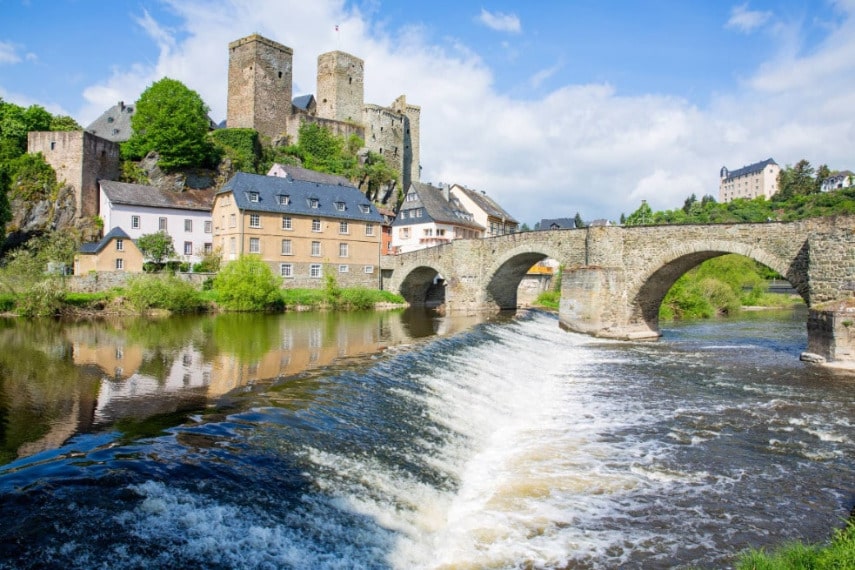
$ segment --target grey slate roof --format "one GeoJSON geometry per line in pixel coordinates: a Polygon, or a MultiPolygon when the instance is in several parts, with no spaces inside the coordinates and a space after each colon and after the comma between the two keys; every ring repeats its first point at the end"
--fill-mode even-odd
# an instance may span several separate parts
{"type": "Polygon", "coordinates": [[[383,219],[373,204],[356,187],[325,184],[316,182],[238,172],[216,194],[232,192],[237,206],[242,211],[272,212],[358,221],[382,223],[383,219]],[[288,196],[291,202],[286,205],[280,204],[279,196],[288,196]],[[250,201],[251,193],[257,193],[257,201],[250,201]],[[313,208],[310,202],[313,198],[317,200],[317,207],[313,208]],[[339,203],[344,205],[344,210],[336,209],[339,203]]]}
{"type": "Polygon", "coordinates": [[[286,172],[288,176],[296,180],[319,183],[321,184],[347,186],[356,188],[350,180],[343,176],[319,172],[304,168],[299,166],[276,163],[274,166],[278,166],[286,172]]]}
{"type": "Polygon", "coordinates": [[[204,211],[210,211],[213,204],[214,193],[207,190],[186,189],[180,192],[165,190],[161,190],[156,187],[112,181],[101,180],[99,183],[102,190],[112,204],[117,204],[161,208],[165,208],[204,211]]]}
{"type": "Polygon", "coordinates": [[[778,164],[771,158],[755,163],[749,165],[733,171],[729,171],[724,181],[728,181],[743,176],[759,172],[763,170],[767,165],[774,164],[778,164]]]}
{"type": "Polygon", "coordinates": [[[88,126],[85,130],[100,137],[115,142],[123,142],[128,140],[132,134],[131,119],[136,109],[136,105],[126,105],[121,101],[117,104],[110,108],[88,126]]]}
{"type": "Polygon", "coordinates": [[[539,222],[538,227],[539,230],[559,229],[575,229],[575,218],[558,218],[556,219],[543,219],[539,222]]]}
{"type": "Polygon", "coordinates": [[[466,188],[462,186],[458,185],[458,187],[489,216],[501,219],[511,223],[519,223],[514,218],[497,203],[483,192],[466,188]]]}
{"type": "Polygon", "coordinates": [[[416,201],[405,201],[399,208],[398,214],[392,226],[411,225],[415,223],[428,223],[432,221],[440,223],[446,223],[481,230],[486,229],[472,219],[472,214],[466,210],[460,202],[452,196],[449,200],[446,199],[444,190],[424,183],[412,182],[410,187],[411,191],[415,191],[418,197],[416,201]],[[416,208],[424,208],[426,216],[415,221],[403,217],[403,213],[416,208]]]}
{"type": "Polygon", "coordinates": [[[120,227],[115,227],[109,232],[98,242],[93,242],[81,244],[80,248],[80,252],[86,254],[94,254],[99,252],[114,238],[118,238],[131,239],[120,227]]]}
{"type": "Polygon", "coordinates": [[[294,106],[303,110],[308,110],[314,101],[314,96],[311,94],[294,97],[291,102],[294,106]]]}

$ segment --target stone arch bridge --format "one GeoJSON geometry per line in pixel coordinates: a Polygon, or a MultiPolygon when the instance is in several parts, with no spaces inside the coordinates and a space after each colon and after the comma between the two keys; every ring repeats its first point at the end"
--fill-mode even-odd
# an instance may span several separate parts
{"type": "Polygon", "coordinates": [[[809,337],[807,358],[855,361],[855,343],[848,340],[849,329],[855,319],[855,308],[848,318],[846,305],[855,290],[855,217],[843,216],[799,221],[740,224],[648,226],[625,227],[613,226],[527,232],[476,240],[456,240],[448,244],[394,256],[382,257],[383,288],[399,293],[413,305],[422,305],[436,276],[444,277],[446,312],[516,309],[517,286],[531,266],[546,258],[556,259],[563,267],[559,320],[563,328],[596,336],[621,339],[658,338],[658,309],[666,293],[680,276],[703,261],[728,253],[745,255],[775,270],[790,282],[811,309],[808,324],[809,337]]]}

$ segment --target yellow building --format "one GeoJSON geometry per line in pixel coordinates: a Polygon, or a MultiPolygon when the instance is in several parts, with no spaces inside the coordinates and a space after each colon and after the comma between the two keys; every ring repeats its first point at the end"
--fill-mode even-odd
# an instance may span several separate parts
{"type": "Polygon", "coordinates": [[[121,228],[115,227],[98,242],[83,244],[74,260],[74,275],[83,275],[91,271],[104,272],[142,272],[143,266],[143,255],[129,236],[121,228]]]}
{"type": "Polygon", "coordinates": [[[355,187],[299,180],[289,177],[264,176],[239,172],[220,189],[213,200],[212,217],[214,229],[214,245],[222,250],[224,264],[247,254],[257,255],[285,280],[284,287],[318,288],[323,286],[325,275],[333,274],[340,285],[378,288],[380,275],[379,265],[382,217],[372,203],[355,187]]]}
{"type": "Polygon", "coordinates": [[[720,185],[719,202],[726,203],[738,198],[752,199],[759,196],[764,196],[767,200],[778,192],[778,176],[781,169],[772,158],[731,171],[723,166],[720,173],[720,185]]]}

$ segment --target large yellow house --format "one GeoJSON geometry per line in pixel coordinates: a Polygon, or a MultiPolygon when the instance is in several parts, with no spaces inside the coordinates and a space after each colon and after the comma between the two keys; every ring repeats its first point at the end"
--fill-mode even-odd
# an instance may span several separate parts
{"type": "Polygon", "coordinates": [[[333,274],[340,285],[378,288],[380,279],[379,260],[383,218],[372,203],[355,187],[299,180],[289,177],[264,176],[239,172],[222,187],[215,196],[212,211],[215,247],[221,248],[224,264],[246,254],[257,255],[285,280],[284,286],[314,288],[323,286],[325,275],[333,274]]]}

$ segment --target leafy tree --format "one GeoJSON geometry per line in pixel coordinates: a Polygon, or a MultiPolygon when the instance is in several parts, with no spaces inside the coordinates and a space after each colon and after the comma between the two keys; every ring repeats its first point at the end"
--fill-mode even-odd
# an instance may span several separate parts
{"type": "Polygon", "coordinates": [[[684,213],[689,214],[693,205],[698,202],[696,196],[693,192],[684,202],[683,209],[684,213]]]}
{"type": "Polygon", "coordinates": [[[179,81],[167,77],[152,84],[141,95],[131,122],[133,133],[130,139],[121,145],[124,158],[138,159],[155,150],[160,156],[159,165],[165,169],[211,165],[217,161],[217,150],[208,138],[209,127],[208,108],[198,94],[179,81]]]}
{"type": "Polygon", "coordinates": [[[282,298],[279,292],[280,282],[268,265],[257,256],[251,255],[244,255],[237,260],[229,263],[221,270],[214,280],[213,289],[217,295],[218,304],[227,310],[240,311],[252,311],[269,310],[281,304],[282,298]]]}
{"type": "Polygon", "coordinates": [[[8,165],[10,180],[9,197],[32,201],[48,199],[54,199],[59,188],[59,184],[54,170],[45,160],[41,153],[34,154],[24,154],[13,160],[9,161],[8,165]]]}
{"type": "Polygon", "coordinates": [[[578,211],[575,215],[574,220],[574,224],[576,228],[584,228],[585,224],[579,212],[578,211]]]}
{"type": "Polygon", "coordinates": [[[157,266],[161,266],[165,260],[169,259],[175,255],[175,251],[172,238],[165,232],[161,231],[155,233],[142,235],[135,243],[144,256],[149,259],[157,266]]]}
{"type": "Polygon", "coordinates": [[[72,117],[64,115],[54,115],[51,120],[49,130],[54,131],[69,131],[82,130],[82,128],[72,117]]]}
{"type": "Polygon", "coordinates": [[[778,178],[778,186],[779,190],[777,194],[773,196],[773,200],[780,201],[787,200],[796,196],[804,196],[819,192],[819,185],[814,177],[815,171],[808,160],[803,159],[791,167],[789,165],[780,171],[778,178]]]}
{"type": "Polygon", "coordinates": [[[628,216],[624,222],[626,226],[647,225],[654,223],[654,216],[652,210],[645,200],[642,200],[640,207],[634,212],[628,216]]]}
{"type": "Polygon", "coordinates": [[[41,107],[36,105],[25,108],[15,104],[6,102],[0,99],[0,160],[15,158],[25,153],[27,149],[27,133],[31,131],[45,131],[50,130],[52,118],[51,114],[41,107]]]}

